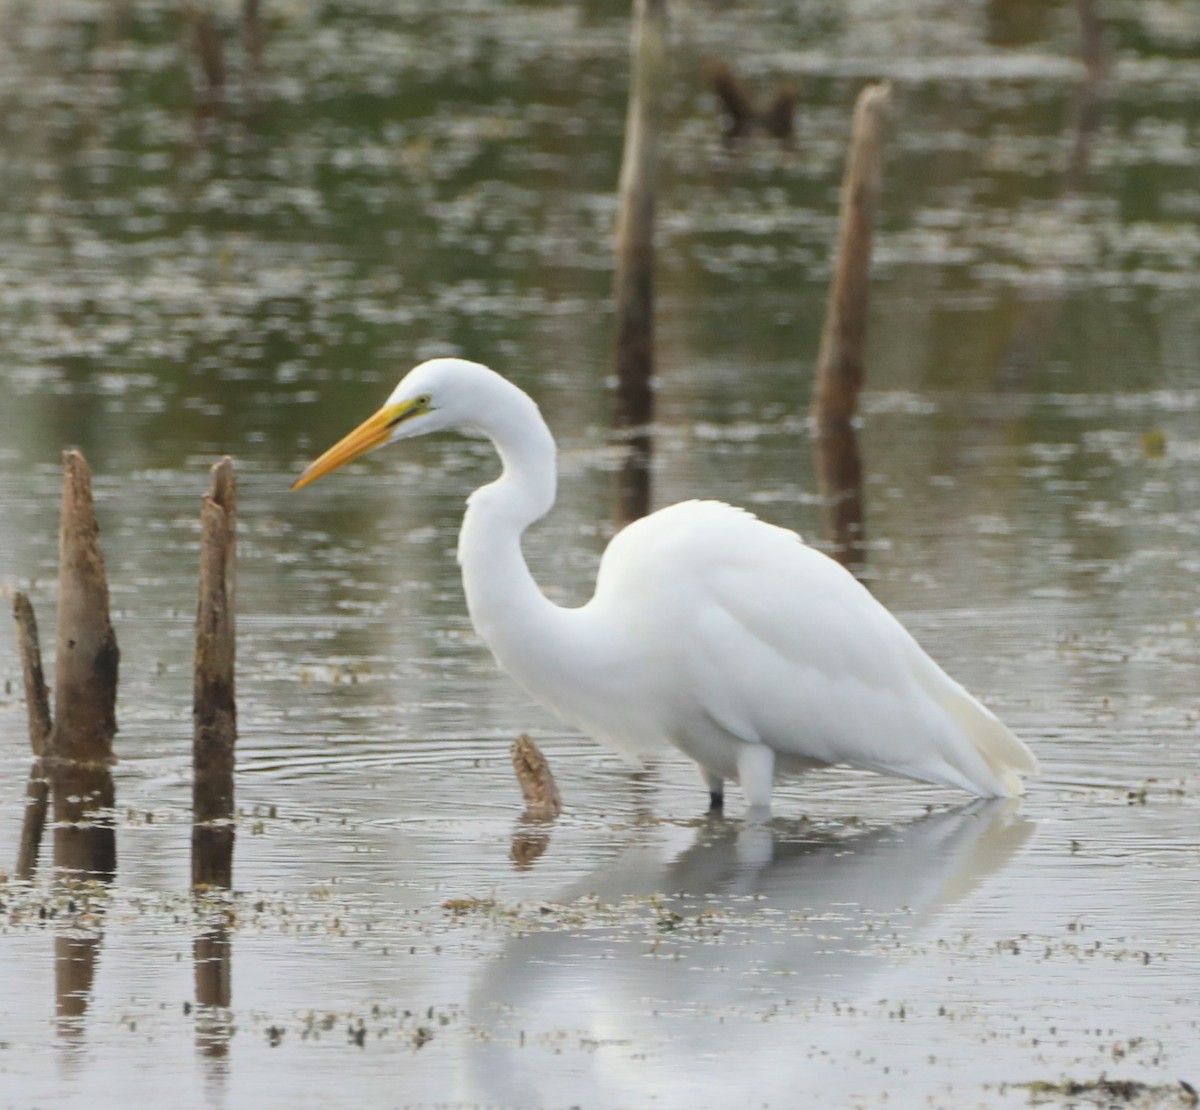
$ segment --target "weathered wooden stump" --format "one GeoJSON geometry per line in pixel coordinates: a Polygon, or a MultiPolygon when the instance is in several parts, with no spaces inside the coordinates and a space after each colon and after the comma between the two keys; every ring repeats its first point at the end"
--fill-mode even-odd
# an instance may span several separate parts
{"type": "Polygon", "coordinates": [[[619,194],[614,290],[616,314],[615,366],[617,386],[612,426],[628,447],[617,480],[617,518],[622,524],[644,515],[649,509],[652,444],[648,428],[654,415],[654,235],[659,137],[666,50],[666,0],[636,0],[631,47],[631,78],[624,147],[618,190],[619,194]]]}
{"type": "Polygon", "coordinates": [[[231,887],[234,834],[234,775],[237,728],[235,686],[236,612],[236,487],[231,460],[227,457],[213,467],[211,489],[203,498],[199,593],[196,626],[194,689],[192,885],[231,887]]]}
{"type": "Polygon", "coordinates": [[[65,871],[93,874],[110,880],[116,868],[116,838],[111,822],[114,793],[110,765],[113,760],[113,738],[117,730],[115,709],[119,667],[119,650],[110,619],[108,583],[92,497],[90,471],[82,453],[70,449],[63,454],[64,476],[60,530],[54,719],[44,753],[54,805],[56,867],[65,871]]]}
{"type": "Polygon", "coordinates": [[[531,821],[548,821],[560,816],[562,809],[562,798],[546,757],[528,735],[522,734],[512,745],[512,757],[515,771],[525,802],[524,818],[531,821]]]}
{"type": "Polygon", "coordinates": [[[562,798],[546,757],[528,735],[522,734],[514,743],[511,751],[514,768],[525,802],[525,809],[514,832],[509,856],[518,870],[527,870],[548,848],[550,841],[550,825],[562,812],[562,798]]]}
{"type": "Polygon", "coordinates": [[[18,647],[22,665],[24,691],[27,708],[29,737],[33,758],[26,794],[27,798],[15,876],[28,882],[34,874],[44,830],[49,800],[49,784],[46,776],[43,757],[52,726],[48,692],[45,681],[36,619],[32,605],[27,595],[18,591],[13,597],[13,614],[16,625],[18,647]]]}
{"type": "Polygon", "coordinates": [[[848,159],[841,194],[840,225],[836,267],[830,290],[818,356],[812,410],[815,430],[814,445],[825,535],[833,542],[835,558],[853,568],[861,566],[866,552],[862,492],[862,468],[854,425],[865,372],[865,348],[870,265],[875,215],[881,188],[881,135],[890,102],[890,88],[885,84],[866,87],[856,101],[848,159]]]}
{"type": "Polygon", "coordinates": [[[112,742],[117,729],[115,708],[120,653],[109,615],[109,592],[98,524],[94,513],[90,471],[82,453],[70,449],[63,454],[64,479],[60,530],[54,726],[47,754],[53,760],[110,764],[113,755],[112,742]]]}

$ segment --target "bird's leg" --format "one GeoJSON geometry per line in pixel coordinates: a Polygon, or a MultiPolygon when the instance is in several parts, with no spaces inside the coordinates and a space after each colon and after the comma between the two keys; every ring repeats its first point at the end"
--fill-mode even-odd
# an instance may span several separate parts
{"type": "Polygon", "coordinates": [[[771,798],[773,785],[775,756],[772,749],[761,743],[741,743],[737,756],[738,776],[747,808],[747,820],[764,821],[770,817],[771,798]]]}
{"type": "Polygon", "coordinates": [[[703,767],[699,767],[700,774],[708,790],[710,800],[709,813],[722,813],[724,806],[724,781],[723,777],[703,767]]]}

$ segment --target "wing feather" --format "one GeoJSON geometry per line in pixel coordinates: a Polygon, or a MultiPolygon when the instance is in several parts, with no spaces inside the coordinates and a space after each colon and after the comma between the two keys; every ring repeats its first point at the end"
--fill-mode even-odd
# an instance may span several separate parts
{"type": "Polygon", "coordinates": [[[685,502],[648,517],[622,532],[605,553],[595,600],[618,607],[648,652],[645,664],[665,676],[663,691],[684,690],[702,718],[681,704],[667,730],[686,752],[690,741],[703,747],[705,720],[737,740],[767,744],[787,763],[844,763],[892,774],[956,786],[984,796],[1020,794],[1020,774],[1036,771],[1036,762],[1022,742],[931,659],[901,624],[839,564],[804,544],[796,534],[764,523],[748,513],[714,502],[685,502]]]}

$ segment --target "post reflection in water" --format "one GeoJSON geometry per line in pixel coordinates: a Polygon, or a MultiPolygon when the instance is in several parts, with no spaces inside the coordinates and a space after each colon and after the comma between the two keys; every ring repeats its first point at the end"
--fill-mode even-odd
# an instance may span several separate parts
{"type": "Polygon", "coordinates": [[[231,957],[230,916],[228,912],[221,912],[214,923],[194,938],[194,974],[196,1009],[195,1031],[197,1047],[204,1056],[213,1059],[222,1059],[227,1056],[232,1029],[231,1006],[231,957]]]}
{"type": "Polygon", "coordinates": [[[204,887],[194,887],[195,909],[208,922],[195,936],[193,944],[195,1000],[196,1005],[195,1028],[196,1046],[205,1058],[223,1062],[209,1077],[212,1081],[223,1082],[224,1064],[232,1031],[231,999],[232,949],[230,926],[232,912],[222,900],[231,885],[234,832],[232,825],[203,826],[198,824],[192,827],[193,874],[207,875],[212,880],[204,887]]]}
{"type": "Polygon", "coordinates": [[[116,868],[116,835],[111,816],[114,799],[113,779],[107,765],[53,760],[50,765],[50,786],[54,804],[54,863],[57,883],[70,892],[71,932],[58,934],[54,939],[56,1011],[60,1041],[67,1046],[81,1042],[103,938],[102,923],[108,885],[114,880],[116,868]]]}
{"type": "Polygon", "coordinates": [[[551,820],[532,820],[523,816],[518,821],[513,832],[510,853],[510,857],[517,871],[528,871],[550,846],[552,824],[551,820]]]}
{"type": "Polygon", "coordinates": [[[50,777],[54,806],[54,865],[61,879],[69,880],[93,879],[107,884],[113,880],[116,870],[116,831],[112,823],[112,810],[115,800],[112,774],[106,765],[68,761],[52,761],[50,777]]]}
{"type": "Polygon", "coordinates": [[[31,768],[26,790],[26,798],[17,863],[15,871],[17,878],[26,881],[32,881],[37,864],[49,805],[50,788],[41,757],[36,757],[31,768]]]}
{"type": "Polygon", "coordinates": [[[788,1010],[795,998],[855,1001],[869,990],[875,999],[896,966],[889,953],[899,942],[915,940],[934,917],[1008,864],[1034,830],[1011,799],[983,802],[858,835],[830,834],[793,821],[752,827],[712,818],[697,828],[693,842],[672,858],[643,840],[565,893],[563,904],[594,897],[594,922],[516,936],[487,967],[472,990],[469,1010],[483,1035],[466,1046],[457,1098],[533,1106],[580,1088],[582,1065],[597,1104],[632,1104],[650,1081],[665,1102],[704,1095],[703,1079],[689,1061],[723,1058],[741,1075],[774,1076],[781,1090],[792,1090],[806,1059],[796,1045],[820,1040],[820,1026],[795,1024],[811,1007],[788,1010]],[[596,1046],[583,1060],[540,1050],[565,1034],[596,1046]],[[626,1069],[621,1062],[636,1057],[640,1064],[626,1069]]]}

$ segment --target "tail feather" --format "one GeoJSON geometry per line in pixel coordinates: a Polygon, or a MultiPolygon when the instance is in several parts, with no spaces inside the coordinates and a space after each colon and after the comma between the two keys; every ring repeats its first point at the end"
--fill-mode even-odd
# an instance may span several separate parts
{"type": "Polygon", "coordinates": [[[1037,759],[1024,743],[998,718],[966,693],[943,701],[944,706],[959,726],[963,735],[986,766],[993,783],[979,782],[980,789],[990,795],[1019,796],[1024,793],[1023,775],[1038,774],[1039,767],[1037,759]]]}

